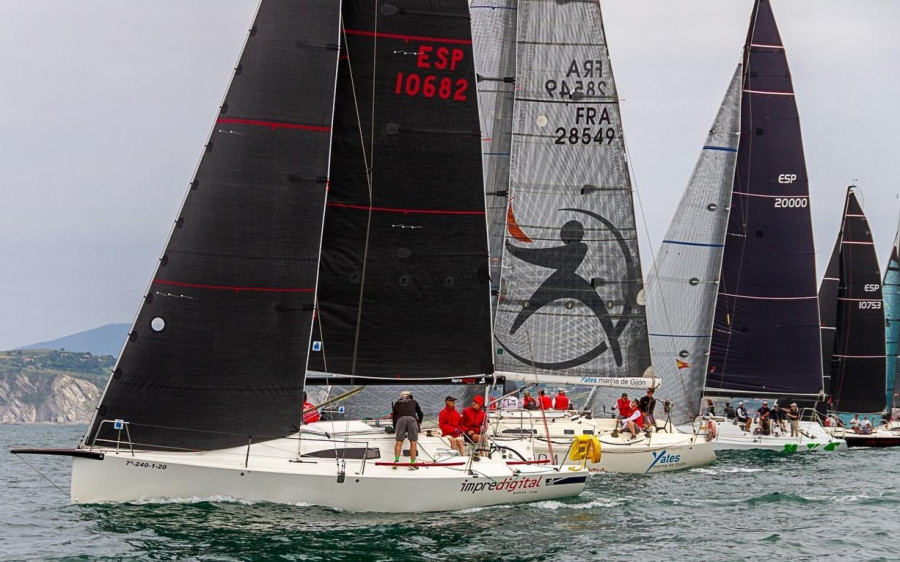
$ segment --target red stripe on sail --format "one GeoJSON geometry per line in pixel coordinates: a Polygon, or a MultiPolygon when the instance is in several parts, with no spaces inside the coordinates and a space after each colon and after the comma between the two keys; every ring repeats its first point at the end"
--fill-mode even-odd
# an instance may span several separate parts
{"type": "Polygon", "coordinates": [[[264,292],[313,292],[314,288],[283,288],[261,287],[230,286],[199,284],[171,281],[159,279],[154,279],[154,283],[173,286],[192,288],[197,288],[215,290],[225,290],[237,292],[243,291],[264,292]]]}
{"type": "Polygon", "coordinates": [[[398,39],[406,41],[420,41],[440,43],[463,44],[468,45],[472,44],[472,40],[464,39],[444,38],[398,34],[377,32],[372,31],[344,29],[346,34],[357,35],[381,38],[398,39]]]}
{"type": "Polygon", "coordinates": [[[408,209],[380,207],[373,207],[362,205],[329,202],[326,206],[333,207],[346,208],[360,210],[369,210],[377,212],[388,212],[404,214],[426,214],[449,215],[485,215],[484,211],[445,210],[421,209],[408,209]]]}
{"type": "Polygon", "coordinates": [[[331,127],[304,124],[247,119],[243,118],[218,118],[216,124],[238,124],[269,127],[275,130],[280,128],[305,130],[321,132],[331,132],[331,127]]]}

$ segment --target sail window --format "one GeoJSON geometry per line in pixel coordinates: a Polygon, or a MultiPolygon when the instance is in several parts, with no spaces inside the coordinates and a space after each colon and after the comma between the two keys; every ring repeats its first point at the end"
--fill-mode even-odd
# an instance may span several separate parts
{"type": "Polygon", "coordinates": [[[686,350],[681,350],[678,355],[682,358],[686,358],[689,356],[689,352],[686,350]]]}
{"type": "Polygon", "coordinates": [[[699,280],[698,278],[691,278],[689,282],[692,286],[694,286],[698,285],[700,281],[699,280]]]}
{"type": "Polygon", "coordinates": [[[549,122],[548,118],[544,115],[539,115],[536,119],[536,124],[540,127],[545,127],[548,123],[549,122]]]}
{"type": "Polygon", "coordinates": [[[569,310],[573,309],[575,305],[574,301],[573,301],[570,300],[565,303],[565,308],[569,310]]]}
{"type": "Polygon", "coordinates": [[[521,304],[522,308],[529,308],[530,304],[530,303],[527,299],[522,301],[521,300],[521,304]]]}
{"type": "Polygon", "coordinates": [[[712,203],[710,203],[707,207],[708,210],[711,211],[716,211],[718,207],[717,206],[716,204],[712,203]]]}
{"type": "Polygon", "coordinates": [[[606,305],[608,309],[612,309],[613,308],[615,304],[614,301],[610,300],[608,301],[607,301],[606,305]]]}
{"type": "Polygon", "coordinates": [[[156,317],[151,320],[150,325],[151,329],[156,332],[161,332],[166,328],[166,323],[164,319],[160,317],[156,317]]]}

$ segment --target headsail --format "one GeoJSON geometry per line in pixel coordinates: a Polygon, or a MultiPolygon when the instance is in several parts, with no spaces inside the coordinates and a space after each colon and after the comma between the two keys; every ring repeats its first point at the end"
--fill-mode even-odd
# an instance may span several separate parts
{"type": "MultiPolygon", "coordinates": [[[[873,240],[867,220],[857,199],[855,190],[851,187],[848,191],[841,228],[838,238],[838,288],[835,300],[830,303],[835,306],[834,339],[830,364],[825,364],[830,376],[829,392],[832,400],[831,409],[843,412],[883,412],[885,408],[885,380],[886,376],[885,341],[881,336],[885,322],[880,273],[873,240]]],[[[829,305],[829,300],[823,300],[823,309],[829,305]]],[[[828,291],[823,291],[823,297],[828,298],[828,291]]]]}
{"type": "Polygon", "coordinates": [[[745,49],[740,140],[705,389],[706,394],[818,397],[823,390],[813,235],[811,225],[808,183],[798,113],[788,64],[769,0],[756,0],[745,49]]]}
{"type": "Polygon", "coordinates": [[[310,370],[361,378],[355,384],[439,379],[492,373],[490,298],[481,145],[470,25],[466,0],[438,0],[423,11],[417,1],[381,2],[345,1],[343,22],[345,38],[338,81],[331,173],[318,286],[318,311],[310,370]]]}
{"type": "Polygon", "coordinates": [[[158,266],[86,438],[114,439],[125,434],[115,430],[111,420],[126,419],[131,440],[137,445],[170,449],[214,449],[287,434],[298,421],[312,315],[321,226],[324,208],[339,35],[339,4],[329,1],[299,2],[270,0],[261,3],[205,151],[158,266]]]}
{"type": "Polygon", "coordinates": [[[627,167],[617,95],[598,2],[546,2],[522,0],[518,3],[516,86],[510,170],[510,199],[499,300],[495,321],[495,333],[498,370],[535,375],[569,375],[574,384],[583,376],[616,377],[641,377],[650,366],[640,263],[629,174],[627,167]]]}
{"type": "Polygon", "coordinates": [[[507,219],[512,118],[515,84],[517,0],[473,0],[470,8],[478,92],[485,179],[486,206],[489,232],[490,270],[494,309],[496,305],[499,286],[505,227],[507,219]]]}
{"type": "Polygon", "coordinates": [[[886,322],[886,406],[889,412],[900,403],[895,394],[899,390],[900,376],[898,369],[898,354],[900,354],[900,230],[899,228],[891,250],[890,258],[885,272],[883,286],[883,294],[886,322]]]}
{"type": "Polygon", "coordinates": [[[739,137],[739,123],[742,73],[739,65],[723,100],[694,170],[657,255],[647,283],[648,319],[654,372],[662,381],[662,390],[658,397],[672,401],[672,422],[684,423],[697,415],[708,357],[731,195],[739,137]]]}

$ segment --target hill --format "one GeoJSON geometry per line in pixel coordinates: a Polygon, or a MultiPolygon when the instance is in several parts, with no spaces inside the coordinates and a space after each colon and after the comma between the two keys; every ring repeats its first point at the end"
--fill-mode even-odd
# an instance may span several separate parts
{"type": "Polygon", "coordinates": [[[44,349],[86,352],[98,356],[110,355],[116,357],[119,353],[127,335],[130,324],[109,324],[96,328],[80,332],[60,338],[28,345],[18,349],[25,350],[44,349]]]}

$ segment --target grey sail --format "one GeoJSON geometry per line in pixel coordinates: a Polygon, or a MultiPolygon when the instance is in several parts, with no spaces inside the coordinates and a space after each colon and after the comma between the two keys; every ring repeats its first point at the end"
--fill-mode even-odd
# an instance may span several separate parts
{"type": "Polygon", "coordinates": [[[707,364],[729,211],[740,130],[741,66],[739,64],[704,145],[697,163],[661,245],[647,282],[647,297],[649,332],[654,372],[661,380],[662,387],[658,397],[672,401],[672,421],[677,424],[686,422],[697,416],[707,364]]]}
{"type": "Polygon", "coordinates": [[[499,300],[495,317],[496,370],[524,375],[564,375],[577,382],[581,376],[640,377],[651,366],[630,178],[627,166],[618,97],[611,69],[599,3],[522,1],[518,5],[516,60],[516,97],[513,111],[508,220],[506,226],[499,300]]]}
{"type": "Polygon", "coordinates": [[[495,309],[498,292],[507,209],[509,177],[509,160],[512,135],[511,127],[515,85],[517,0],[474,0],[470,7],[482,141],[485,182],[486,207],[489,235],[490,269],[493,297],[492,302],[495,309]]]}

